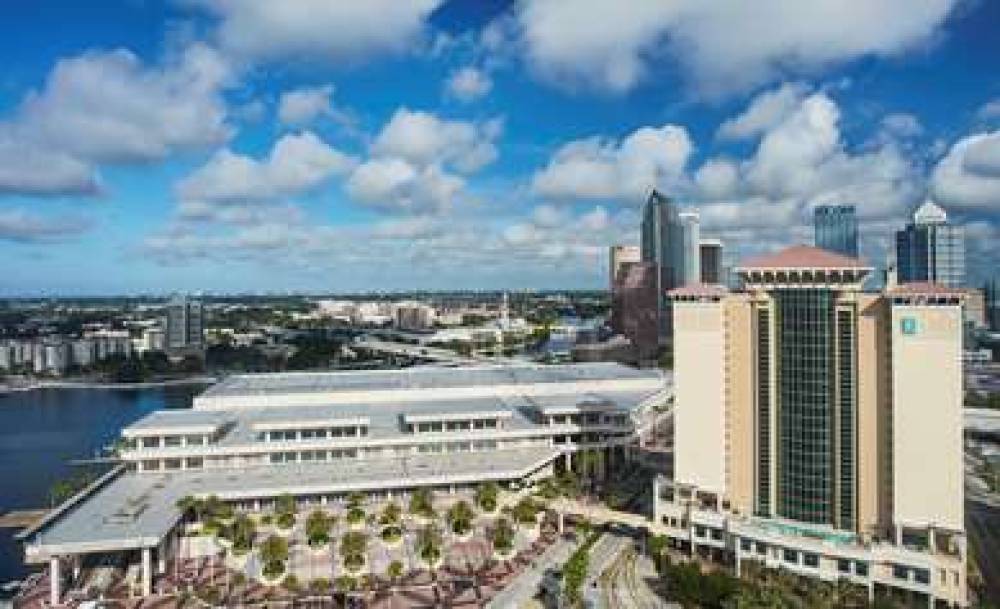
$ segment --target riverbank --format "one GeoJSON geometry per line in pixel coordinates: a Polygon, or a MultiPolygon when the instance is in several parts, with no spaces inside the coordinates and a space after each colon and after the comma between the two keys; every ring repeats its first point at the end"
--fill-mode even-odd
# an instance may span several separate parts
{"type": "Polygon", "coordinates": [[[91,389],[114,390],[134,390],[177,386],[206,385],[216,383],[219,379],[213,376],[202,375],[192,377],[135,382],[112,382],[61,380],[33,380],[14,384],[0,383],[0,396],[7,394],[49,389],[91,389]]]}

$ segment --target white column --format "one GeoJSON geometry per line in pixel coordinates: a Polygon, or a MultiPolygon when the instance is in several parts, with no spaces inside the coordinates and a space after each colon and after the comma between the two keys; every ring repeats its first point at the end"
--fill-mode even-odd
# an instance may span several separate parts
{"type": "Polygon", "coordinates": [[[141,551],[142,563],[142,588],[144,597],[150,596],[152,593],[152,563],[151,549],[148,547],[143,547],[141,551]]]}
{"type": "Polygon", "coordinates": [[[60,605],[61,593],[60,561],[58,557],[52,557],[50,560],[50,605],[55,606],[60,605]]]}
{"type": "Polygon", "coordinates": [[[166,565],[167,549],[170,542],[168,537],[164,542],[162,546],[157,548],[157,574],[161,575],[166,573],[166,565]]]}

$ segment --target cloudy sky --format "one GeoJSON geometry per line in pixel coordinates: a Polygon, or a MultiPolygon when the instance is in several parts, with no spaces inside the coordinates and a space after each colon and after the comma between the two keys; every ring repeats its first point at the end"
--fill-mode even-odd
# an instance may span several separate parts
{"type": "Polygon", "coordinates": [[[864,256],[882,264],[895,231],[918,202],[931,196],[968,228],[970,274],[976,282],[1000,269],[1000,3],[987,0],[715,0],[450,0],[287,0],[131,0],[92,2],[37,0],[0,4],[0,294],[92,294],[185,291],[356,291],[425,288],[585,288],[605,285],[607,245],[638,242],[638,208],[653,185],[702,213],[702,235],[722,237],[730,259],[811,239],[811,209],[820,203],[853,203],[859,208],[864,256]]]}

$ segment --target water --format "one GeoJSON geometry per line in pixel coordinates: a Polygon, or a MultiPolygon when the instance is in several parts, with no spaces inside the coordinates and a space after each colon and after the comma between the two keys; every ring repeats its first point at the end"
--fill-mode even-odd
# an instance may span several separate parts
{"type": "MultiPolygon", "coordinates": [[[[176,386],[172,387],[132,390],[72,389],[52,389],[0,395],[0,513],[13,509],[48,508],[49,489],[59,480],[68,478],[81,471],[81,466],[69,465],[68,460],[89,457],[119,436],[121,428],[152,411],[164,408],[190,408],[192,397],[203,389],[197,386],[176,386]]],[[[13,538],[14,529],[0,529],[0,583],[23,577],[30,570],[22,564],[22,551],[13,538]]]]}

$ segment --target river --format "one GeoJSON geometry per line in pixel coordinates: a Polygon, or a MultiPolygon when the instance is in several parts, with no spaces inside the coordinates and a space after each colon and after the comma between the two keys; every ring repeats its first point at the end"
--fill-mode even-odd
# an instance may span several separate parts
{"type": "MultiPolygon", "coordinates": [[[[192,398],[204,388],[190,385],[130,390],[83,389],[45,389],[0,395],[0,514],[13,509],[47,508],[49,490],[56,481],[67,478],[80,471],[80,466],[70,465],[69,460],[90,457],[117,437],[122,427],[155,410],[166,408],[190,408],[192,398]]],[[[23,577],[29,570],[22,564],[21,551],[13,538],[15,531],[11,529],[0,529],[0,583],[23,577]]]]}

